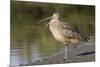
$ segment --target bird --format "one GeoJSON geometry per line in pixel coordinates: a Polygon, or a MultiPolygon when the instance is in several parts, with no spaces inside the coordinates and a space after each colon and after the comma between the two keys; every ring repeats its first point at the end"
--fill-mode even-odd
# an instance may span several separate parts
{"type": "Polygon", "coordinates": [[[42,21],[39,22],[39,23],[48,19],[50,19],[50,21],[48,23],[49,28],[54,38],[58,41],[64,44],[65,48],[63,49],[65,50],[64,53],[64,60],[68,59],[67,58],[67,51],[68,51],[67,47],[71,44],[77,44],[81,39],[81,37],[78,29],[76,28],[75,28],[67,22],[65,22],[59,19],[60,18],[59,13],[55,12],[55,14],[54,12],[52,16],[42,20],[42,21]]]}

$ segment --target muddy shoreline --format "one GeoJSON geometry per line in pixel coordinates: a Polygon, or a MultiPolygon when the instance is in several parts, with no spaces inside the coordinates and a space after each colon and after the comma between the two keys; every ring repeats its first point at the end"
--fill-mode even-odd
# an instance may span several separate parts
{"type": "Polygon", "coordinates": [[[23,65],[19,65],[22,66],[36,65],[52,64],[57,64],[70,63],[74,63],[87,62],[94,62],[95,60],[95,42],[94,38],[90,38],[92,39],[88,42],[80,42],[78,46],[77,47],[69,46],[68,49],[68,53],[67,51],[68,57],[65,61],[64,58],[64,49],[63,49],[59,52],[54,54],[51,56],[45,57],[41,59],[36,60],[34,63],[23,65]]]}

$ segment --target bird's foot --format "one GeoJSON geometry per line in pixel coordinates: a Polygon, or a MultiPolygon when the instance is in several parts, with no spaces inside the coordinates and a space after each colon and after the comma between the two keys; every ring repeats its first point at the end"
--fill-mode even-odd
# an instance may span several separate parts
{"type": "Polygon", "coordinates": [[[67,59],[65,58],[63,59],[64,63],[70,63],[70,59],[67,59]]]}

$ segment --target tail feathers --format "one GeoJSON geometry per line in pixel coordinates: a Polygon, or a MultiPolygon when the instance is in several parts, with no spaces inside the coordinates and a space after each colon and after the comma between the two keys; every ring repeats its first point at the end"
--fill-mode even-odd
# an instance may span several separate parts
{"type": "Polygon", "coordinates": [[[88,42],[89,42],[90,38],[89,36],[85,36],[84,38],[83,36],[83,41],[88,42]]]}

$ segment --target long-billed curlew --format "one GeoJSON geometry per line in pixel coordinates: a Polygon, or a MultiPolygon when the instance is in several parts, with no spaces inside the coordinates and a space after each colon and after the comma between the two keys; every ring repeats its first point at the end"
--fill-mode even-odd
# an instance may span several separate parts
{"type": "MultiPolygon", "coordinates": [[[[58,13],[54,13],[52,16],[43,20],[42,20],[43,22],[44,20],[50,19],[50,22],[48,24],[49,25],[49,28],[54,37],[57,41],[62,42],[65,45],[65,56],[64,59],[67,59],[67,46],[71,44],[75,44],[78,43],[80,41],[81,37],[78,30],[77,30],[77,28],[75,28],[67,23],[67,22],[63,22],[63,21],[59,20],[59,14],[58,13]]],[[[41,22],[41,21],[40,22],[41,22]]]]}

